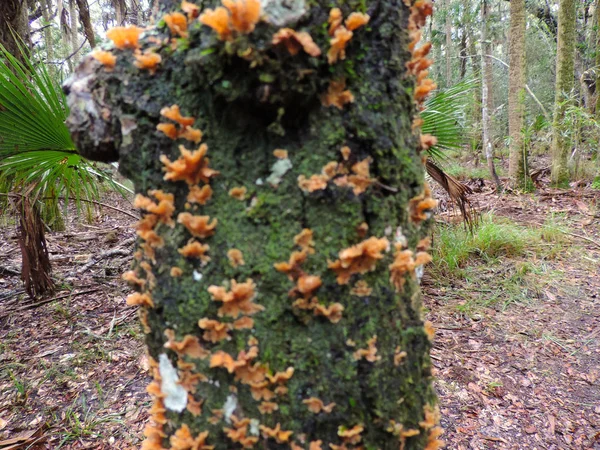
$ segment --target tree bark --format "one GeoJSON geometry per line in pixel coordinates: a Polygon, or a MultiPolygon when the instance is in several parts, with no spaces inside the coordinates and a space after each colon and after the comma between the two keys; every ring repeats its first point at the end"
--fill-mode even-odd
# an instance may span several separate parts
{"type": "Polygon", "coordinates": [[[87,0],[76,0],[80,23],[82,24],[84,33],[92,50],[96,45],[95,35],[91,21],[89,10],[89,5],[87,0]]]}
{"type": "Polygon", "coordinates": [[[574,75],[576,32],[576,0],[560,0],[558,16],[558,37],[557,52],[555,98],[552,142],[551,146],[552,152],[552,168],[551,175],[552,183],[557,186],[565,186],[569,180],[569,172],[567,164],[570,151],[569,144],[563,133],[562,119],[574,86],[574,75]]]}
{"type": "Polygon", "coordinates": [[[488,0],[483,0],[481,8],[482,25],[481,38],[481,44],[482,78],[482,94],[481,98],[482,108],[482,123],[483,145],[486,159],[490,173],[498,191],[502,189],[501,183],[495,169],[494,156],[494,150],[492,134],[493,130],[493,121],[490,113],[493,109],[493,100],[491,88],[493,83],[493,74],[491,58],[486,56],[492,54],[492,47],[488,37],[489,5],[488,0]]]}
{"type": "Polygon", "coordinates": [[[446,5],[445,31],[446,42],[445,49],[446,76],[445,82],[445,86],[448,87],[452,85],[452,68],[451,64],[452,32],[452,25],[451,16],[450,12],[451,0],[446,0],[445,7],[446,5]]]}
{"type": "MultiPolygon", "coordinates": [[[[141,313],[156,381],[149,390],[157,397],[144,449],[179,443],[189,427],[193,435],[208,431],[207,443],[218,449],[241,448],[232,442],[245,435],[247,445],[268,449],[288,448],[284,442],[297,448],[329,448],[329,444],[384,449],[439,449],[429,353],[431,336],[424,327],[418,276],[427,257],[422,251],[430,210],[435,204],[425,189],[419,137],[412,132],[415,109],[413,92],[420,96],[431,85],[423,80],[415,91],[415,78],[407,75],[410,9],[403,0],[367,1],[368,25],[354,30],[345,59],[329,65],[325,56],[311,57],[290,40],[292,53],[270,42],[281,26],[309,32],[324,54],[330,46],[325,24],[329,13],[328,2],[313,3],[311,10],[300,0],[290,8],[280,1],[267,2],[261,15],[272,23],[259,22],[252,34],[233,34],[228,42],[219,41],[210,28],[191,23],[186,44],[173,51],[170,43],[160,48],[162,63],[154,75],[134,68],[132,50],[115,51],[117,66],[109,72],[87,57],[67,86],[71,111],[69,126],[83,155],[99,160],[119,160],[119,170],[133,181],[137,192],[152,199],[164,198],[158,209],[137,197],[148,213],[143,222],[163,221],[148,231],[142,223],[138,232],[143,238],[134,271],[126,276],[141,290],[128,301],[146,304],[141,313]],[[211,169],[192,170],[187,179],[194,187],[172,178],[181,172],[168,165],[180,156],[180,144],[191,150],[199,145],[165,136],[156,125],[170,122],[160,110],[175,104],[203,130],[211,169]],[[189,202],[199,176],[213,195],[205,204],[189,202]],[[217,228],[185,226],[187,214],[211,217],[217,228]],[[184,246],[194,241],[190,228],[196,233],[199,258],[184,257],[184,246]],[[366,192],[350,189],[359,172],[370,179],[366,192]],[[234,329],[236,303],[250,329],[234,329]],[[221,336],[211,330],[211,320],[222,324],[221,336]],[[163,193],[174,194],[174,212],[169,209],[171,201],[163,193]],[[340,108],[325,105],[335,97],[340,108]],[[319,405],[320,400],[332,410],[328,414],[319,405]]],[[[168,42],[169,31],[163,28],[150,32],[141,47],[155,47],[157,42],[168,42]]],[[[412,6],[413,24],[426,13],[412,6]]],[[[424,62],[415,52],[412,64],[424,62]]],[[[344,6],[344,18],[352,11],[344,6]]]]}
{"type": "Polygon", "coordinates": [[[54,79],[56,72],[56,67],[54,63],[54,46],[52,36],[52,31],[51,27],[46,25],[51,25],[51,14],[50,7],[51,5],[50,0],[42,0],[41,8],[42,16],[44,21],[44,25],[47,26],[43,31],[44,37],[46,54],[47,66],[50,76],[54,79]]]}
{"type": "MultiPolygon", "coordinates": [[[[595,17],[594,24],[595,22],[594,32],[595,64],[596,81],[595,86],[595,115],[597,120],[600,121],[600,0],[596,0],[595,4],[594,19],[595,17]]],[[[597,161],[600,163],[600,156],[597,161]]]]}
{"type": "Polygon", "coordinates": [[[3,0],[0,4],[0,42],[13,56],[22,61],[22,56],[18,46],[21,45],[26,52],[30,46],[27,0],[3,0]],[[12,33],[17,37],[16,41],[12,33]]]}
{"type": "Polygon", "coordinates": [[[509,148],[509,176],[513,185],[524,188],[528,185],[527,152],[523,140],[523,132],[525,108],[526,61],[525,54],[525,32],[526,28],[524,0],[511,0],[510,5],[509,57],[509,93],[508,97],[509,105],[509,135],[510,139],[509,148]]]}
{"type": "Polygon", "coordinates": [[[80,58],[79,51],[79,45],[78,20],[78,16],[76,0],[69,0],[69,16],[71,44],[71,58],[74,67],[78,64],[80,58]]]}

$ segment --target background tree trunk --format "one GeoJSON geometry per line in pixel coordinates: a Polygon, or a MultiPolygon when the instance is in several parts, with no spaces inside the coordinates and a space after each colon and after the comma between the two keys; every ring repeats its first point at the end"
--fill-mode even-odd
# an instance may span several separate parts
{"type": "Polygon", "coordinates": [[[576,0],[560,0],[558,18],[558,33],[556,75],[555,101],[552,143],[552,168],[551,177],[554,185],[566,185],[569,180],[569,171],[567,165],[570,150],[568,142],[563,135],[562,118],[567,107],[567,101],[571,94],[574,86],[574,73],[576,30],[576,0]]]}
{"type": "Polygon", "coordinates": [[[76,0],[69,0],[69,17],[71,45],[72,61],[73,65],[76,66],[80,58],[79,51],[80,41],[79,43],[78,22],[78,14],[77,9],[76,0]]]}
{"type": "Polygon", "coordinates": [[[445,35],[446,39],[445,52],[446,74],[445,85],[447,87],[452,86],[452,66],[451,61],[452,55],[451,51],[452,47],[452,18],[450,12],[451,0],[446,0],[445,5],[446,9],[445,28],[445,35]]]}
{"type": "Polygon", "coordinates": [[[84,33],[92,49],[95,47],[96,43],[94,31],[92,26],[91,21],[89,10],[89,5],[87,0],[76,0],[79,17],[80,22],[83,28],[84,33]]]}
{"type": "MultiPolygon", "coordinates": [[[[56,75],[56,68],[54,58],[54,45],[52,37],[52,30],[50,26],[48,26],[43,30],[44,36],[45,47],[46,53],[47,67],[50,75],[53,79],[56,75]]],[[[51,4],[50,0],[41,0],[42,17],[45,25],[51,25],[51,4]]]]}
{"type": "MultiPolygon", "coordinates": [[[[329,13],[329,2],[320,2],[298,23],[301,1],[291,9],[278,2],[267,3],[264,14],[278,24],[259,23],[250,35],[237,35],[225,46],[208,27],[191,26],[189,43],[181,50],[164,49],[162,67],[152,76],[133,67],[131,51],[115,51],[118,65],[109,73],[88,57],[70,84],[70,126],[81,153],[102,161],[119,158],[121,172],[132,179],[138,192],[146,196],[155,189],[174,194],[174,214],[163,213],[164,223],[153,228],[165,245],[138,252],[135,276],[153,302],[142,314],[157,381],[151,391],[158,396],[153,413],[156,424],[147,431],[149,441],[165,445],[159,434],[182,436],[187,424],[194,435],[208,430],[208,444],[224,450],[234,447],[224,428],[243,430],[265,449],[284,448],[274,439],[267,439],[266,427],[294,432],[289,440],[303,448],[320,439],[324,448],[351,443],[347,430],[364,428],[358,439],[365,448],[395,449],[404,441],[407,449],[438,448],[429,352],[430,339],[423,326],[417,274],[409,263],[400,293],[390,282],[394,250],[382,251],[371,270],[343,284],[330,267],[344,249],[362,243],[370,236],[407,248],[408,261],[425,243],[427,210],[435,204],[424,191],[423,168],[418,139],[412,132],[414,78],[406,76],[409,9],[403,0],[367,2],[370,24],[355,30],[345,60],[328,66],[325,55],[313,59],[301,51],[295,56],[269,43],[279,27],[290,26],[310,32],[324,53],[329,47],[329,37],[320,33],[329,13]],[[176,160],[180,154],[178,146],[197,147],[180,139],[175,142],[156,130],[163,107],[179,104],[183,115],[196,117],[194,127],[203,129],[211,167],[221,173],[211,178],[212,198],[204,205],[187,203],[190,187],[183,182],[164,181],[160,155],[176,160]],[[256,303],[265,309],[252,315],[251,329],[229,330],[230,340],[211,341],[211,334],[198,328],[200,318],[233,323],[210,292],[233,289],[234,281],[255,283],[256,303]],[[353,174],[370,161],[372,184],[364,195],[342,186],[351,179],[338,176],[324,188],[304,193],[297,178],[347,166],[353,174]],[[183,257],[180,251],[192,237],[182,223],[186,212],[219,220],[214,232],[199,238],[208,248],[209,261],[183,257]],[[274,264],[288,261],[292,252],[301,250],[296,237],[304,229],[312,229],[314,244],[303,244],[307,262],[295,265],[289,276],[275,269],[274,264]],[[330,95],[344,78],[355,100],[341,109],[320,104],[329,88],[330,95]],[[338,323],[313,312],[338,303],[345,309],[338,323]],[[305,402],[313,396],[334,407],[330,414],[311,412],[305,402]],[[257,393],[279,406],[272,414],[260,414],[257,393]],[[239,362],[246,373],[218,367],[227,355],[239,362]],[[234,267],[227,255],[233,248],[241,251],[245,264],[234,267]],[[322,286],[309,289],[299,278],[311,275],[322,279],[322,286]],[[282,372],[293,366],[293,376],[287,381],[279,375],[269,383],[264,374],[282,372]],[[173,365],[187,392],[173,384],[173,365]],[[266,386],[250,388],[247,377],[255,377],[266,386]],[[243,359],[256,348],[258,353],[248,366],[243,359]],[[346,146],[351,150],[347,162],[339,151],[346,146]],[[287,149],[287,155],[273,156],[274,149],[287,149]],[[231,418],[249,419],[245,426],[231,418]]],[[[141,302],[139,294],[129,301],[141,302]]],[[[344,18],[352,11],[344,7],[344,18]]]]}
{"type": "Polygon", "coordinates": [[[525,32],[526,28],[524,0],[511,0],[510,5],[509,58],[510,67],[509,72],[509,135],[510,139],[509,150],[510,155],[509,162],[509,177],[516,186],[526,187],[528,183],[527,156],[523,140],[523,132],[525,108],[526,63],[525,52],[525,32]]]}
{"type": "Polygon", "coordinates": [[[481,30],[481,49],[482,55],[481,57],[483,70],[482,73],[482,95],[481,99],[482,105],[482,124],[483,146],[490,174],[496,185],[498,191],[501,191],[501,183],[495,169],[494,158],[494,150],[492,134],[493,132],[493,123],[491,115],[493,108],[493,100],[491,88],[493,83],[492,59],[487,56],[492,54],[492,48],[488,36],[489,6],[488,1],[484,0],[481,7],[481,15],[482,19],[481,30]]]}
{"type": "Polygon", "coordinates": [[[0,41],[11,54],[19,59],[22,59],[17,42],[24,45],[24,50],[27,51],[31,44],[30,40],[28,14],[27,0],[2,0],[0,3],[0,41]],[[14,39],[13,33],[17,36],[17,40],[14,39]]]}

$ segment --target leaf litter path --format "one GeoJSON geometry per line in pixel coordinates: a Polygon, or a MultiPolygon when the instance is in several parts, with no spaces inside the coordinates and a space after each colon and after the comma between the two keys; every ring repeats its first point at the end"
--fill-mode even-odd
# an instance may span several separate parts
{"type": "MultiPolygon", "coordinates": [[[[66,231],[48,236],[55,277],[63,280],[56,295],[74,294],[35,307],[24,297],[18,277],[20,259],[14,226],[0,227],[0,441],[12,440],[22,448],[43,449],[121,449],[138,448],[150,401],[144,390],[149,380],[141,333],[134,310],[123,303],[128,291],[118,277],[128,267],[129,258],[119,255],[101,260],[78,274],[91,258],[129,241],[134,236],[131,218],[106,209],[89,225],[70,223],[66,231]]],[[[450,449],[600,449],[599,329],[599,250],[591,242],[574,239],[581,248],[569,257],[550,262],[551,270],[559,274],[532,291],[524,287],[526,301],[509,305],[504,309],[487,308],[466,314],[459,309],[468,299],[500,290],[496,285],[503,275],[502,267],[480,272],[482,292],[469,291],[461,280],[451,280],[452,290],[425,282],[426,301],[438,330],[433,353],[446,440],[450,449]]],[[[569,213],[573,232],[600,239],[597,222],[589,222],[589,211],[595,199],[571,194],[541,195],[538,201],[525,196],[496,198],[488,193],[479,196],[480,207],[526,224],[541,223],[552,212],[569,213]]],[[[130,206],[122,200],[112,198],[112,203],[130,211],[130,206]]]]}
{"type": "Polygon", "coordinates": [[[496,216],[504,216],[524,226],[537,226],[550,217],[568,227],[570,240],[554,259],[532,261],[539,270],[523,278],[521,291],[516,294],[503,289],[503,283],[521,262],[506,258],[495,264],[483,264],[470,270],[468,280],[447,280],[442,287],[433,285],[431,280],[424,279],[425,303],[430,311],[428,315],[437,329],[432,356],[437,372],[437,387],[448,449],[600,449],[600,251],[599,200],[598,191],[543,191],[534,196],[496,196],[488,191],[477,196],[482,210],[493,210],[496,216]],[[474,309],[465,306],[478,303],[485,306],[474,309]]]}
{"type": "MultiPolygon", "coordinates": [[[[57,299],[38,306],[25,296],[19,279],[20,257],[15,226],[0,227],[0,450],[14,439],[15,448],[50,449],[64,449],[138,448],[150,401],[145,391],[148,380],[142,333],[138,323],[135,309],[125,306],[124,297],[129,293],[119,275],[127,269],[131,260],[133,231],[131,227],[135,220],[114,210],[104,209],[102,213],[97,213],[91,226],[70,219],[66,232],[54,232],[47,235],[54,278],[58,280],[57,291],[49,297],[57,299]],[[111,250],[111,256],[101,260],[79,273],[91,259],[111,250]]],[[[107,200],[127,211],[133,210],[125,200],[112,196],[107,200]]]]}

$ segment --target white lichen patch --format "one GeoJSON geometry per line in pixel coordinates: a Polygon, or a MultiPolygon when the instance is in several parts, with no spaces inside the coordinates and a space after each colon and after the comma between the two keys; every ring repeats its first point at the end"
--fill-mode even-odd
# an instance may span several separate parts
{"type": "Polygon", "coordinates": [[[192,275],[193,275],[194,282],[195,281],[200,282],[202,280],[203,276],[203,274],[195,270],[194,270],[192,275]]]}
{"type": "Polygon", "coordinates": [[[250,426],[249,431],[251,435],[258,436],[259,434],[259,428],[260,422],[256,419],[254,418],[250,420],[250,426]]]}
{"type": "Polygon", "coordinates": [[[187,407],[187,392],[182,386],[178,384],[179,380],[176,369],[174,368],[166,354],[159,354],[159,371],[161,378],[161,390],[164,395],[164,404],[167,409],[178,412],[182,412],[187,407]]]}
{"type": "Polygon", "coordinates": [[[293,166],[289,158],[284,158],[286,159],[281,159],[274,163],[271,169],[271,173],[266,180],[269,184],[275,187],[281,183],[283,177],[293,166]]]}
{"type": "Polygon", "coordinates": [[[223,412],[225,420],[227,423],[231,423],[231,417],[234,413],[238,406],[238,403],[237,396],[232,394],[228,396],[224,405],[223,406],[223,412]]]}
{"type": "Polygon", "coordinates": [[[279,27],[283,27],[299,20],[307,11],[306,3],[305,0],[261,0],[261,6],[267,22],[279,27]]]}

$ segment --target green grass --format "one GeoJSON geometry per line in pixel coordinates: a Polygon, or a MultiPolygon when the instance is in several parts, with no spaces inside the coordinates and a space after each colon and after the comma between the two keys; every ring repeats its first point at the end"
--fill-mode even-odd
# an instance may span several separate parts
{"type": "Polygon", "coordinates": [[[567,241],[566,237],[561,228],[554,219],[537,228],[522,226],[507,219],[495,218],[490,214],[484,214],[471,234],[461,225],[439,226],[434,235],[434,260],[433,264],[436,270],[449,276],[460,277],[465,275],[464,268],[475,259],[488,264],[493,264],[503,257],[521,257],[534,255],[545,258],[553,257],[563,249],[562,244],[567,241]]]}
{"type": "MultiPolygon", "coordinates": [[[[490,174],[485,162],[481,163],[477,168],[457,161],[450,161],[442,164],[443,170],[450,175],[460,180],[468,180],[474,178],[490,179],[490,174]]],[[[496,164],[496,171],[499,176],[504,176],[504,170],[500,164],[496,164]]]]}
{"type": "Polygon", "coordinates": [[[540,293],[544,286],[556,279],[560,274],[547,262],[571,250],[566,244],[570,241],[563,225],[565,218],[558,215],[549,217],[543,225],[534,227],[518,224],[506,218],[498,218],[489,213],[483,215],[471,234],[461,224],[438,226],[434,233],[433,260],[429,273],[448,295],[462,299],[456,310],[467,315],[472,315],[482,308],[494,308],[503,310],[515,303],[526,304],[540,297],[540,293]]]}

